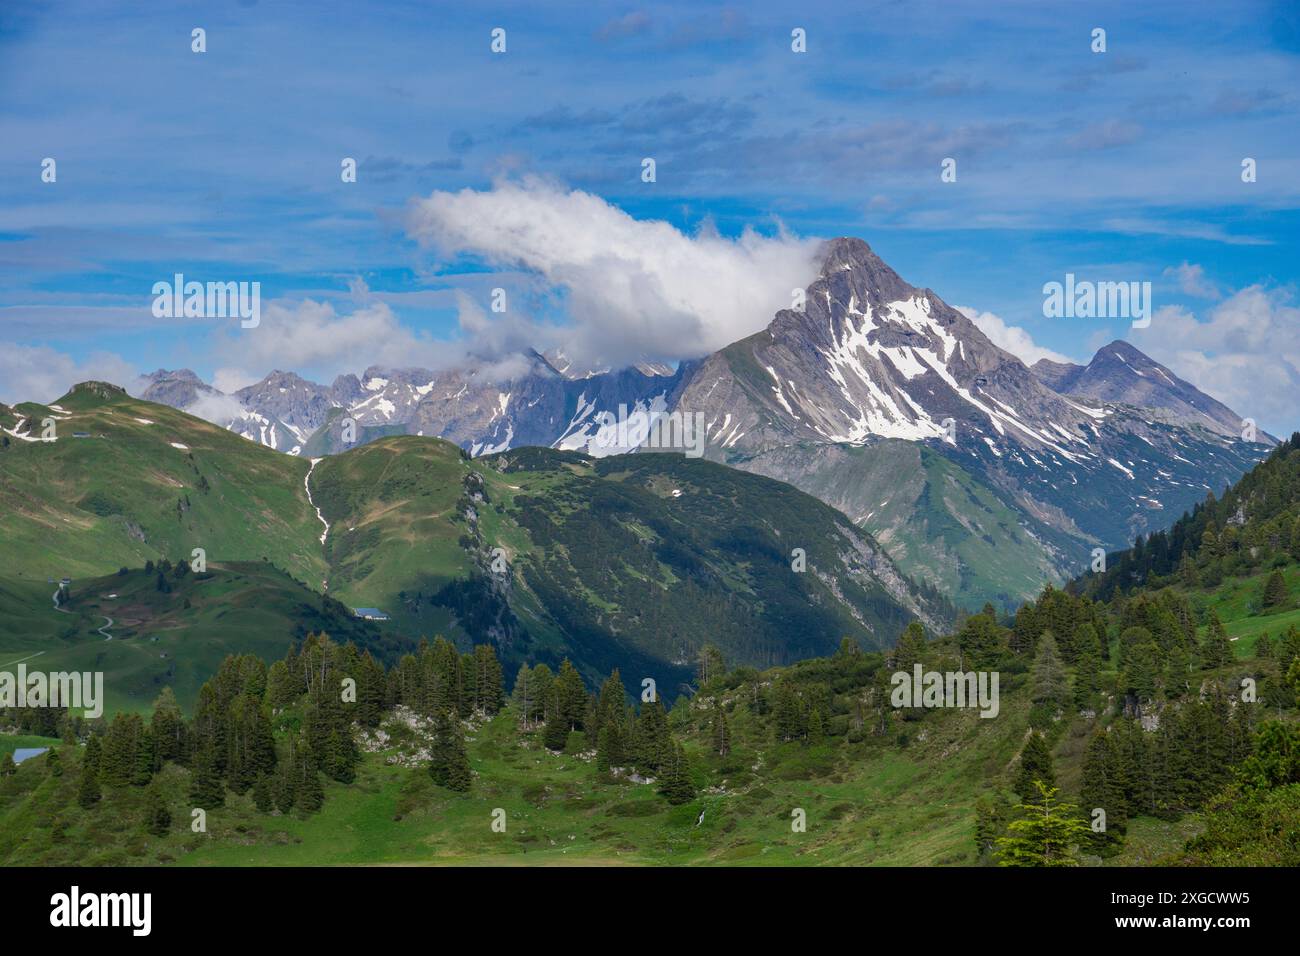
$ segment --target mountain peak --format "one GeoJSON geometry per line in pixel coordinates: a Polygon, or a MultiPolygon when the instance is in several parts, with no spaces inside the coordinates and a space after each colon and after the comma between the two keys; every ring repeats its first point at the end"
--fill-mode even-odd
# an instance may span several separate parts
{"type": "Polygon", "coordinates": [[[1225,405],[1196,388],[1125,340],[1117,339],[1098,350],[1086,367],[1039,362],[1033,368],[1035,375],[1059,393],[1159,410],[1181,424],[1198,424],[1224,435],[1235,436],[1241,429],[1242,417],[1225,405]]]}
{"type": "Polygon", "coordinates": [[[826,277],[838,271],[849,270],[883,263],[865,240],[855,237],[839,237],[828,240],[822,244],[818,254],[821,262],[820,275],[826,277]]]}
{"type": "Polygon", "coordinates": [[[873,293],[882,302],[901,301],[913,297],[918,291],[903,279],[875,253],[866,241],[855,237],[839,237],[825,242],[821,247],[819,281],[833,282],[840,276],[852,276],[851,284],[861,293],[873,293]]]}

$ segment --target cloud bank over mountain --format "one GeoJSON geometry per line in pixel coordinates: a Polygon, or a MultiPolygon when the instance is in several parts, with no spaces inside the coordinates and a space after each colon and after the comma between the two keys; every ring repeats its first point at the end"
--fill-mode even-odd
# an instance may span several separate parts
{"type": "Polygon", "coordinates": [[[814,274],[818,239],[796,237],[781,229],[772,237],[748,228],[734,240],[705,229],[692,236],[663,221],[637,219],[598,196],[531,178],[519,182],[501,181],[488,190],[439,191],[411,204],[407,221],[409,234],[444,258],[471,257],[497,268],[524,268],[561,293],[572,327],[564,346],[566,354],[581,362],[616,366],[643,360],[668,361],[705,354],[765,327],[777,310],[790,306],[793,289],[805,287],[814,274]]]}

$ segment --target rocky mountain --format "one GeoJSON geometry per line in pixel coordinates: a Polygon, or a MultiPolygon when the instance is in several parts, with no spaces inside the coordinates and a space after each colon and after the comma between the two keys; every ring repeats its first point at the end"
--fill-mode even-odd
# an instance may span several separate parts
{"type": "MultiPolygon", "coordinates": [[[[231,396],[239,408],[222,425],[286,453],[318,457],[394,434],[442,436],[476,457],[532,446],[581,451],[597,457],[645,446],[647,423],[673,424],[678,450],[694,432],[713,461],[789,482],[831,504],[878,538],[906,572],[943,589],[968,605],[990,600],[1008,607],[1035,592],[1042,579],[1071,575],[1090,561],[1094,548],[1121,548],[1137,535],[1166,525],[1211,490],[1220,490],[1263,457],[1272,439],[1241,440],[1240,417],[1122,341],[1103,348],[1087,367],[1041,362],[1032,369],[991,342],[975,324],[929,289],[911,286],[858,238],[827,242],[817,277],[806,289],[802,308],[779,311],[765,330],[676,369],[650,364],[614,371],[577,366],[562,351],[526,353],[448,370],[368,368],[361,376],[342,375],[326,388],[281,371],[231,396]]],[[[147,396],[186,409],[215,392],[186,373],[159,373],[147,396]]]]}
{"type": "Polygon", "coordinates": [[[1098,351],[1087,366],[1041,360],[1032,367],[1034,374],[1050,388],[1062,394],[1161,411],[1168,420],[1185,425],[1198,425],[1228,436],[1240,435],[1243,427],[1243,419],[1227,406],[1205,394],[1125,341],[1116,340],[1098,351]]]}
{"type": "MultiPolygon", "coordinates": [[[[958,596],[1018,599],[1014,581],[1026,579],[971,560],[985,543],[1031,567],[1051,566],[1062,572],[1085,565],[1095,547],[1113,548],[1169,521],[1212,491],[1236,479],[1265,454],[1268,445],[1249,443],[1192,419],[1119,402],[1061,394],[930,291],[909,285],[858,239],[840,239],[827,244],[819,276],[806,290],[805,308],[779,312],[767,329],[706,358],[670,402],[674,410],[701,416],[707,428],[710,458],[788,481],[830,501],[888,545],[907,572],[956,588],[958,596]],[[930,470],[922,480],[915,466],[882,486],[877,468],[891,456],[869,452],[892,438],[921,443],[956,469],[942,475],[930,470]],[[999,509],[959,490],[981,488],[1003,505],[1014,519],[987,520],[999,509]],[[902,493],[911,504],[901,511],[887,506],[902,493]],[[838,447],[863,447],[863,454],[840,454],[838,447]]],[[[1147,400],[1160,401],[1165,393],[1150,392],[1147,400]]]]}
{"type": "Polygon", "coordinates": [[[205,383],[190,369],[169,370],[159,369],[152,373],[142,376],[136,387],[141,396],[147,400],[177,408],[185,408],[195,405],[202,397],[222,394],[215,388],[205,383]]]}

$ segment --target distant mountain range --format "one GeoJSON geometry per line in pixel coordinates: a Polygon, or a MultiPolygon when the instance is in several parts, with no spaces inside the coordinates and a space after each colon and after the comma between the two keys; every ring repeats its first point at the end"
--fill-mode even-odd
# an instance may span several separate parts
{"type": "Polygon", "coordinates": [[[1232,482],[1263,457],[1274,440],[1260,432],[1256,443],[1242,440],[1242,418],[1125,342],[1112,342],[1084,366],[1039,361],[1032,369],[990,341],[974,323],[930,291],[909,285],[859,239],[837,239],[826,244],[818,277],[806,289],[804,308],[779,312],[766,329],[699,360],[610,371],[577,367],[561,352],[527,352],[504,381],[477,366],[440,371],[372,367],[324,386],[281,370],[227,397],[186,370],[160,370],[147,377],[142,398],[198,413],[254,441],[293,455],[317,457],[397,433],[443,437],[476,457],[534,445],[601,456],[622,451],[609,426],[628,412],[656,418],[677,413],[703,422],[709,459],[789,482],[835,506],[880,540],[906,572],[974,606],[988,599],[1008,607],[1037,591],[1043,579],[1072,575],[1090,560],[1092,548],[1125,548],[1134,535],[1165,526],[1208,492],[1232,482]]]}

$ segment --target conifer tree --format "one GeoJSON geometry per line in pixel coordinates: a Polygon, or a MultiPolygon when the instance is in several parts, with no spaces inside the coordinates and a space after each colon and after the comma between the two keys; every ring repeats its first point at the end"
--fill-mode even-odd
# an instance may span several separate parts
{"type": "Polygon", "coordinates": [[[610,721],[600,728],[596,761],[597,770],[608,771],[613,767],[622,766],[625,758],[624,743],[621,722],[617,721],[610,721]]]}
{"type": "Polygon", "coordinates": [[[1263,607],[1272,609],[1282,607],[1289,603],[1289,595],[1287,586],[1280,569],[1274,569],[1267,579],[1262,592],[1262,603],[1263,607]]]}
{"type": "Polygon", "coordinates": [[[1016,788],[1024,803],[1031,803],[1038,795],[1038,784],[1043,784],[1050,788],[1055,787],[1055,777],[1052,757],[1049,745],[1041,733],[1033,730],[1022,750],[1016,788]]]}
{"type": "Polygon", "coordinates": [[[714,644],[708,643],[701,648],[697,662],[696,677],[701,688],[716,678],[726,675],[726,668],[725,661],[721,651],[714,644]]]}
{"type": "Polygon", "coordinates": [[[1088,839],[1089,829],[1077,816],[1077,806],[1056,802],[1057,788],[1047,786],[1041,781],[1036,781],[1034,796],[1018,807],[1024,816],[1009,823],[1007,835],[997,839],[999,865],[1057,867],[1078,865],[1071,851],[1088,839]]]}
{"type": "Polygon", "coordinates": [[[91,809],[101,798],[101,791],[98,777],[99,771],[100,746],[98,736],[92,735],[88,741],[82,761],[77,796],[78,804],[84,809],[91,809]]]}
{"type": "Polygon", "coordinates": [[[218,770],[215,752],[211,746],[206,746],[195,755],[191,778],[189,797],[194,806],[209,810],[223,806],[225,801],[224,787],[218,770]]]}
{"type": "Polygon", "coordinates": [[[1032,699],[1034,703],[1048,705],[1056,712],[1065,708],[1070,699],[1068,679],[1064,666],[1060,658],[1055,637],[1052,631],[1044,631],[1039,638],[1031,671],[1032,683],[1032,699]]]}
{"type": "Polygon", "coordinates": [[[179,704],[171,687],[167,685],[154,702],[150,727],[158,760],[162,762],[171,761],[182,761],[185,757],[185,732],[184,721],[179,704]]]}
{"type": "Polygon", "coordinates": [[[300,766],[301,776],[295,789],[295,805],[304,812],[309,813],[318,812],[324,804],[325,798],[324,788],[320,773],[311,759],[302,759],[300,766]]]}
{"type": "Polygon", "coordinates": [[[467,792],[470,788],[472,777],[458,715],[450,711],[444,711],[435,717],[434,738],[431,748],[431,757],[429,772],[434,782],[441,786],[460,792],[467,792]]]}
{"type": "Polygon", "coordinates": [[[661,700],[657,700],[642,705],[635,726],[632,755],[637,768],[647,773],[658,773],[660,769],[671,756],[672,741],[668,726],[667,715],[661,700]]]}
{"type": "Polygon", "coordinates": [[[566,732],[582,729],[587,703],[587,693],[580,675],[571,663],[566,658],[562,663],[555,681],[555,698],[559,717],[566,726],[566,732]]]}
{"type": "Polygon", "coordinates": [[[61,777],[63,773],[62,759],[59,754],[59,750],[52,748],[46,755],[45,759],[46,763],[46,767],[51,776],[56,777],[61,777]]]}
{"type": "Polygon", "coordinates": [[[1233,656],[1233,650],[1224,626],[1217,613],[1211,610],[1209,620],[1209,624],[1201,656],[1205,669],[1214,669],[1231,663],[1233,656]]]}
{"type": "Polygon", "coordinates": [[[1092,820],[1094,812],[1099,809],[1104,812],[1105,830],[1099,832],[1090,827],[1092,845],[1105,855],[1115,850],[1123,836],[1128,815],[1127,782],[1123,777],[1123,766],[1114,737],[1101,729],[1092,735],[1084,757],[1081,805],[1085,814],[1092,820]]]}
{"type": "Polygon", "coordinates": [[[1100,661],[1095,642],[1081,646],[1076,665],[1073,683],[1073,704],[1078,711],[1091,710],[1097,708],[1100,686],[1100,661]]]}
{"type": "Polygon", "coordinates": [[[814,745],[819,744],[825,741],[825,721],[821,711],[820,706],[814,706],[809,713],[807,739],[809,743],[814,745]]]}
{"type": "Polygon", "coordinates": [[[257,779],[252,791],[252,798],[257,809],[263,813],[270,813],[275,806],[272,782],[273,777],[269,774],[263,774],[257,779]]]}
{"type": "Polygon", "coordinates": [[[926,640],[923,626],[919,621],[913,620],[907,626],[899,637],[893,653],[893,666],[895,671],[901,671],[911,674],[916,663],[921,662],[926,648],[926,640]]]}
{"type": "Polygon", "coordinates": [[[681,805],[694,799],[695,791],[690,776],[690,770],[684,750],[680,744],[670,740],[669,755],[662,769],[659,791],[673,805],[681,805]]]}
{"type": "Polygon", "coordinates": [[[967,618],[956,638],[964,659],[964,666],[968,669],[988,668],[994,665],[1007,647],[1007,633],[997,622],[996,613],[990,604],[986,604],[984,610],[967,618]]]}
{"type": "Polygon", "coordinates": [[[5,752],[0,759],[0,776],[13,776],[17,771],[17,767],[11,752],[5,752]]]}
{"type": "Polygon", "coordinates": [[[158,786],[152,785],[146,791],[145,814],[145,825],[149,832],[156,836],[164,836],[169,832],[172,821],[172,817],[161,792],[158,786]]]}
{"type": "Polygon", "coordinates": [[[543,743],[546,748],[557,753],[564,751],[567,745],[569,733],[569,725],[562,715],[560,705],[557,699],[557,691],[553,683],[547,695],[552,699],[546,709],[550,715],[545,723],[543,735],[543,743]]]}
{"type": "Polygon", "coordinates": [[[977,798],[975,805],[976,820],[975,843],[978,858],[982,860],[989,858],[996,848],[996,839],[1004,833],[1006,826],[1005,815],[1001,803],[985,793],[977,798]]]}
{"type": "Polygon", "coordinates": [[[725,712],[719,703],[715,700],[713,708],[712,740],[713,749],[719,756],[724,757],[728,756],[731,750],[731,736],[725,712]]]}
{"type": "Polygon", "coordinates": [[[803,713],[799,699],[787,680],[778,680],[774,689],[775,699],[773,706],[773,724],[776,736],[779,741],[789,741],[797,739],[803,735],[803,713]]]}

